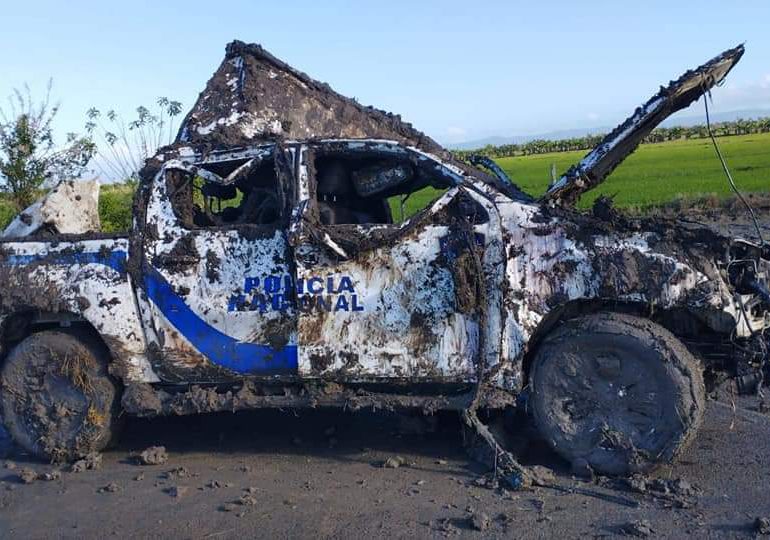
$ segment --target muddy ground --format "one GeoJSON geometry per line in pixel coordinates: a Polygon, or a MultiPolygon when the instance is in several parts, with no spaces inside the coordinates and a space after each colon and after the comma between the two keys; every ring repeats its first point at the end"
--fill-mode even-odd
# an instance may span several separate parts
{"type": "MultiPolygon", "coordinates": [[[[654,480],[633,483],[579,478],[541,442],[533,440],[524,454],[526,463],[554,468],[556,480],[552,487],[512,493],[489,486],[484,468],[468,459],[461,445],[458,418],[448,413],[426,421],[413,417],[366,412],[352,413],[330,410],[300,411],[262,411],[146,420],[128,418],[119,445],[103,454],[100,467],[75,473],[38,462],[0,443],[0,538],[56,538],[148,537],[208,538],[517,537],[609,537],[633,534],[657,537],[753,537],[760,533],[757,518],[770,517],[770,415],[759,412],[757,397],[732,398],[724,391],[719,400],[709,401],[705,422],[695,443],[676,464],[658,471],[654,480]],[[141,465],[137,453],[156,444],[166,446],[169,460],[157,465],[141,465]]],[[[742,213],[717,211],[709,218],[724,228],[743,229],[742,213]]],[[[769,213],[763,212],[762,222],[767,226],[769,213]]]]}
{"type": "MultiPolygon", "coordinates": [[[[435,433],[409,434],[418,422],[405,422],[394,416],[324,411],[298,413],[276,411],[128,421],[120,446],[103,454],[101,469],[61,473],[61,478],[24,484],[19,478],[24,467],[43,473],[54,469],[14,454],[0,471],[0,525],[2,537],[48,538],[55,537],[90,538],[116,536],[203,538],[267,537],[272,538],[457,537],[594,537],[621,535],[625,526],[637,520],[647,520],[657,537],[700,536],[753,537],[756,517],[770,515],[770,417],[739,406],[735,412],[728,403],[710,402],[705,425],[694,445],[675,466],[659,472],[658,477],[688,482],[696,492],[690,496],[687,486],[667,496],[638,493],[604,480],[590,481],[574,479],[566,465],[539,443],[531,447],[527,461],[556,468],[558,488],[539,488],[525,492],[508,493],[479,485],[484,470],[468,460],[460,445],[456,420],[441,416],[435,433]],[[168,448],[168,462],[158,465],[141,465],[129,454],[160,443],[168,448]],[[398,456],[404,460],[399,468],[384,468],[383,463],[398,456]]],[[[752,400],[741,400],[749,408],[752,400]]]]}

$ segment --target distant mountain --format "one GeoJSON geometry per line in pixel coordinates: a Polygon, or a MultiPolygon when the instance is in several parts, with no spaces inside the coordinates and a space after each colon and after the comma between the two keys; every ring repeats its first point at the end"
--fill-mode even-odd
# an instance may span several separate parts
{"type": "MultiPolygon", "coordinates": [[[[492,136],[480,139],[459,143],[455,143],[447,145],[450,149],[461,150],[469,150],[478,149],[488,145],[498,146],[506,144],[521,144],[536,140],[560,140],[598,134],[607,133],[612,130],[615,126],[601,126],[599,127],[567,129],[533,135],[515,136],[492,136]]],[[[770,116],[770,109],[748,109],[734,111],[711,113],[711,123],[734,121],[738,119],[754,119],[770,116]]],[[[661,127],[672,127],[676,126],[687,127],[696,125],[705,124],[705,115],[698,115],[679,117],[675,115],[661,123],[661,127]]]]}
{"type": "MultiPolygon", "coordinates": [[[[712,123],[727,122],[743,119],[745,120],[770,117],[770,109],[746,109],[742,110],[722,112],[711,112],[710,115],[712,123]]],[[[661,123],[661,127],[671,127],[676,126],[685,127],[706,124],[705,114],[698,115],[684,116],[679,119],[676,114],[661,123]]]]}
{"type": "Polygon", "coordinates": [[[612,128],[606,127],[595,127],[591,128],[580,128],[555,131],[536,135],[514,136],[494,136],[461,143],[450,144],[448,148],[459,150],[469,150],[481,148],[488,145],[498,146],[506,144],[522,144],[536,139],[549,140],[558,140],[584,136],[607,132],[612,128]]]}

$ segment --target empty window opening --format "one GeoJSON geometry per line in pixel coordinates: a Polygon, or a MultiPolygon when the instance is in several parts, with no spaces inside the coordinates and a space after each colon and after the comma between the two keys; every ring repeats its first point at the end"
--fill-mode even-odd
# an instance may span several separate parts
{"type": "Polygon", "coordinates": [[[338,153],[325,154],[319,151],[315,161],[316,181],[316,192],[321,222],[325,225],[360,224],[388,224],[399,223],[420,211],[446,191],[453,184],[448,178],[436,172],[419,167],[406,158],[371,153],[363,156],[338,153]]]}
{"type": "Polygon", "coordinates": [[[175,213],[186,225],[199,228],[220,227],[239,225],[277,225],[282,217],[283,200],[281,186],[275,170],[274,160],[271,158],[244,160],[198,166],[200,173],[196,175],[179,171],[171,171],[168,176],[168,184],[175,213]]]}

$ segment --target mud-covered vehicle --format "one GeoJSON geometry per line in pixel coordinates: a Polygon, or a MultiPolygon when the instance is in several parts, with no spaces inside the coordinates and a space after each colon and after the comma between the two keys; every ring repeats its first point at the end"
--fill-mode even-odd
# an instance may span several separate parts
{"type": "Polygon", "coordinates": [[[43,230],[0,242],[0,342],[2,346],[2,421],[19,446],[45,459],[66,460],[104,448],[116,434],[121,413],[145,416],[261,408],[327,407],[436,410],[455,409],[498,451],[494,437],[477,421],[476,410],[497,411],[526,402],[541,433],[562,456],[611,475],[642,471],[674,458],[694,436],[704,413],[705,383],[717,370],[761,374],[764,333],[770,322],[766,277],[767,246],[726,237],[698,224],[657,219],[629,220],[601,202],[590,215],[568,208],[581,194],[600,182],[665,116],[688,105],[721,80],[743,53],[742,47],[727,52],[661,90],[538,199],[521,192],[492,162],[478,158],[479,170],[459,162],[396,117],[362,107],[280,62],[255,45],[235,44],[182,126],[177,142],[148,162],[134,202],[134,226],[128,235],[64,234],[43,230]],[[436,190],[435,202],[403,220],[404,201],[425,190],[436,190]]]}

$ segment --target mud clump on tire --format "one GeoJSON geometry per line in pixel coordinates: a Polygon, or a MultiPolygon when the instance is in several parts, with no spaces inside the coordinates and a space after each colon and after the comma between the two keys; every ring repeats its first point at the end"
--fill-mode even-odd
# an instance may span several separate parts
{"type": "Polygon", "coordinates": [[[14,441],[23,448],[38,457],[55,462],[71,461],[101,450],[112,440],[117,429],[118,388],[107,372],[109,353],[103,343],[83,333],[56,331],[42,331],[28,336],[11,350],[1,371],[2,391],[0,398],[3,423],[14,441]]]}

